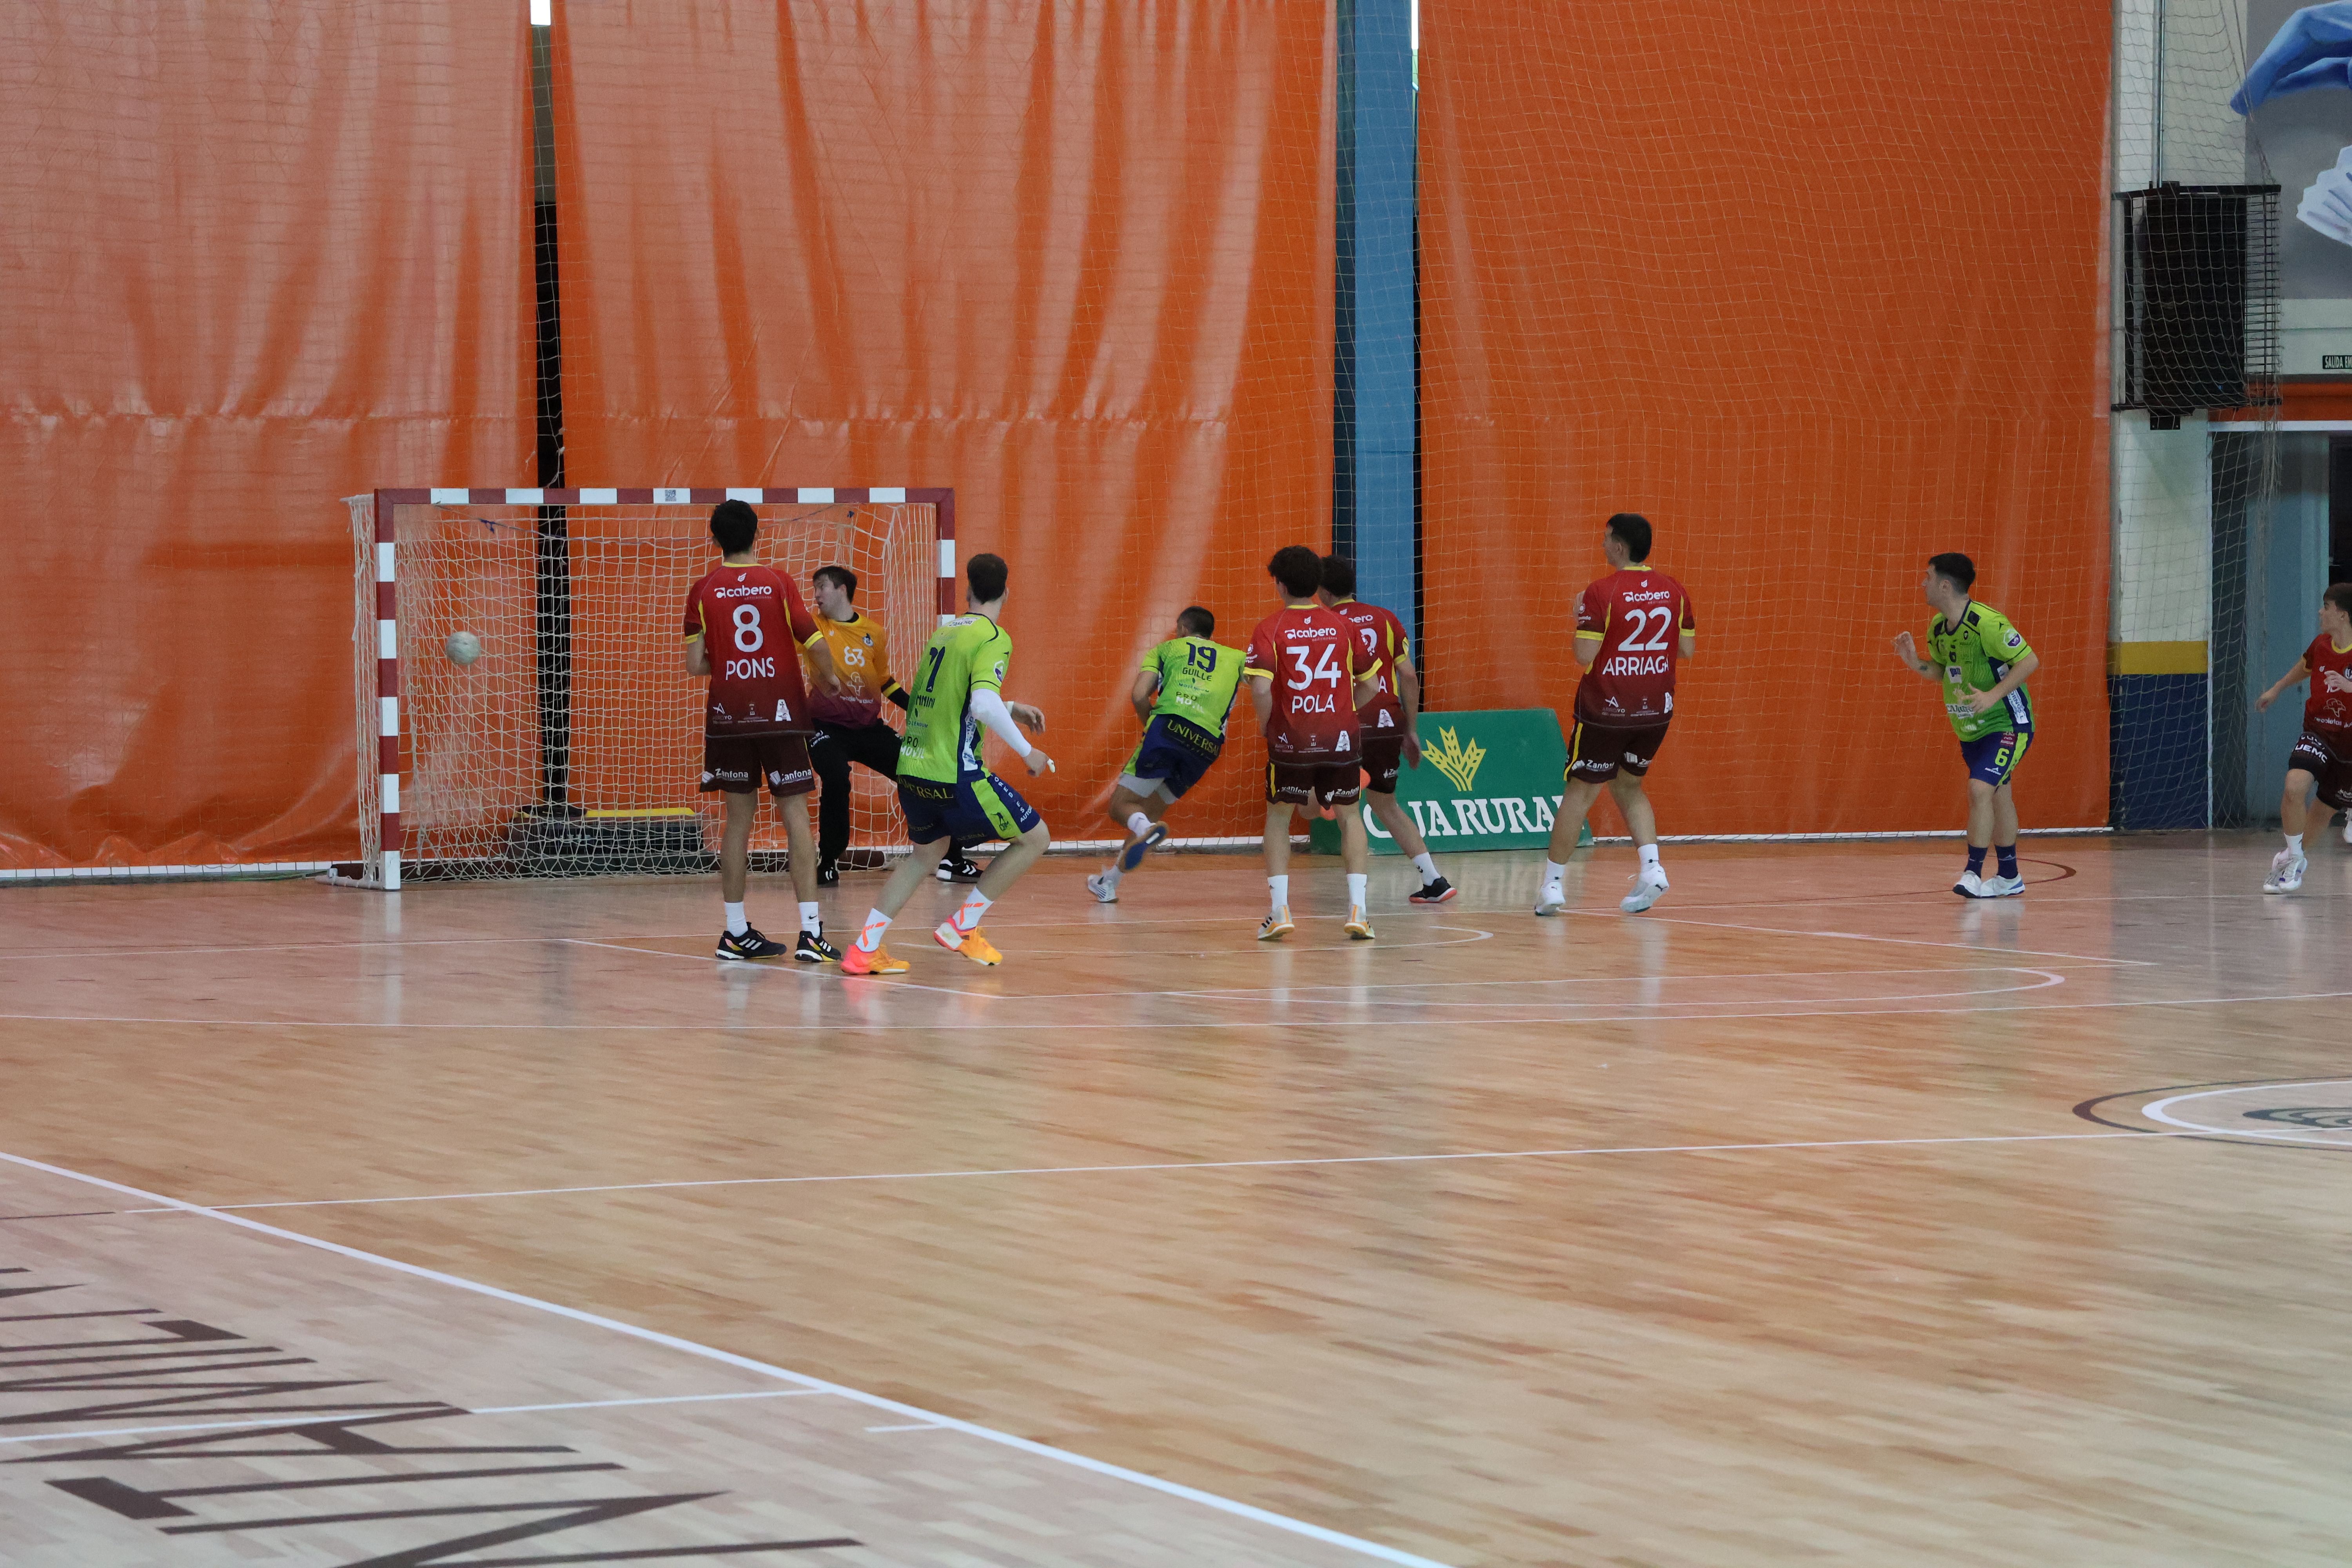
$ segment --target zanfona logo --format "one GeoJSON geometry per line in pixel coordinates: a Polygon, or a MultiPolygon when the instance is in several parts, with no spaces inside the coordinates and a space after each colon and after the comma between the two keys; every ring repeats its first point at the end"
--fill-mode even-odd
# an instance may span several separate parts
{"type": "Polygon", "coordinates": [[[1429,758],[1458,791],[1466,794],[1472,791],[1479,766],[1486,753],[1485,748],[1474,739],[1466,748],[1461,744],[1455,728],[1446,727],[1439,731],[1440,745],[1426,750],[1429,758]]]}

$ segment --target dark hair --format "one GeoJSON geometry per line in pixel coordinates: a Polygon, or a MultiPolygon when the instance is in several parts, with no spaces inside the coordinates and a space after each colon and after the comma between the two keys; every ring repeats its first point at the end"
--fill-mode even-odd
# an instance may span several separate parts
{"type": "Polygon", "coordinates": [[[1626,548],[1631,563],[1645,562],[1653,545],[1653,529],[1651,523],[1640,514],[1622,512],[1610,516],[1605,526],[1607,532],[1619,540],[1626,548]]]}
{"type": "Polygon", "coordinates": [[[709,523],[710,535],[725,554],[741,553],[751,548],[758,533],[759,519],[750,503],[730,498],[714,508],[709,523]]]}
{"type": "Polygon", "coordinates": [[[976,604],[995,602],[1003,597],[1006,590],[1009,569],[1003,559],[992,553],[982,553],[973,557],[967,564],[966,575],[971,602],[976,604]]]}
{"type": "Polygon", "coordinates": [[[1355,563],[1351,558],[1336,554],[1323,556],[1320,564],[1320,586],[1339,598],[1350,597],[1355,594],[1357,576],[1355,563]]]}
{"type": "Polygon", "coordinates": [[[1951,552],[1933,555],[1927,563],[1931,571],[1947,578],[1964,593],[1969,592],[1976,579],[1977,572],[1972,560],[1964,553],[1951,552]]]}
{"type": "Polygon", "coordinates": [[[2332,584],[2323,594],[2323,603],[2331,605],[2347,614],[2352,614],[2352,582],[2332,584]]]}
{"type": "Polygon", "coordinates": [[[1268,574],[1279,583],[1287,595],[1294,600],[1309,599],[1322,584],[1322,559],[1312,548],[1302,545],[1291,545],[1278,550],[1269,562],[1268,574]]]}
{"type": "Polygon", "coordinates": [[[1193,605],[1181,612],[1178,620],[1179,628],[1186,635],[1202,637],[1211,637],[1214,632],[1215,620],[1212,612],[1204,607],[1193,605]]]}
{"type": "Polygon", "coordinates": [[[829,564],[817,568],[812,574],[812,582],[831,582],[837,585],[845,595],[854,600],[858,584],[858,577],[855,572],[845,566],[835,564],[829,564]]]}

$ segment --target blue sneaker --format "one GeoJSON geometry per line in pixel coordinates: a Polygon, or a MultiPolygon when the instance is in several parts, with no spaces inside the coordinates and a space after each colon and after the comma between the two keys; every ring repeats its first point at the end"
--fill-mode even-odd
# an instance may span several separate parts
{"type": "Polygon", "coordinates": [[[1167,839],[1170,832],[1164,823],[1154,823],[1141,837],[1126,847],[1120,857],[1119,867],[1122,872],[1131,872],[1139,867],[1150,849],[1167,839]]]}

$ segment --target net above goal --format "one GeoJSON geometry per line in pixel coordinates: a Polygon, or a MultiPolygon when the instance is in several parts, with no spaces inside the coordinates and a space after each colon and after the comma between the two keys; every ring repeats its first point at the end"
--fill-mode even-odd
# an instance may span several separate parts
{"type": "MultiPolygon", "coordinates": [[[[791,575],[807,598],[815,568],[842,564],[858,576],[857,606],[884,628],[886,656],[908,661],[954,603],[953,491],[942,489],[383,489],[347,499],[353,529],[361,860],[336,866],[333,879],[395,891],[404,880],[658,873],[714,868],[720,798],[698,793],[703,715],[698,685],[683,668],[681,623],[688,588],[719,561],[707,528],[713,505],[739,498],[760,509],[759,559],[791,575]]],[[[895,804],[887,780],[853,769],[852,850],[896,848],[895,804]]],[[[755,867],[783,853],[782,826],[766,811],[752,843],[755,867]]]]}

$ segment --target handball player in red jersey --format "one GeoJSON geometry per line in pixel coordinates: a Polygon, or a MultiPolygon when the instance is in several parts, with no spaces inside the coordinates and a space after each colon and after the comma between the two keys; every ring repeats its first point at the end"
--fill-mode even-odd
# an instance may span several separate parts
{"type": "Polygon", "coordinates": [[[1355,626],[1360,656],[1376,688],[1373,702],[1358,712],[1359,742],[1363,775],[1372,814],[1421,875],[1422,886],[1407,900],[1417,905],[1433,905],[1453,900],[1457,891],[1439,871],[1421,833],[1395,794],[1402,767],[1419,767],[1423,751],[1418,735],[1420,686],[1408,636],[1398,616],[1385,607],[1356,600],[1357,570],[1353,559],[1335,554],[1323,557],[1320,601],[1355,626]]]}
{"type": "Polygon", "coordinates": [[[1639,861],[1634,890],[1620,902],[1624,913],[1646,911],[1669,887],[1659,858],[1654,815],[1642,784],[1672,721],[1677,661],[1693,657],[1696,624],[1687,593],[1676,580],[1646,565],[1653,540],[1652,525],[1638,514],[1618,513],[1605,525],[1603,548],[1612,574],[1587,586],[1578,604],[1575,655],[1583,672],[1576,692],[1562,799],[1552,830],[1538,915],[1556,914],[1567,905],[1562,880],[1582,822],[1604,784],[1611,792],[1636,844],[1639,861]]]}
{"type": "Polygon", "coordinates": [[[759,520],[748,502],[730,499],[714,509],[709,528],[723,561],[689,589],[685,610],[686,667],[690,675],[709,678],[700,789],[725,793],[726,818],[720,857],[725,926],[715,953],[721,960],[765,959],[786,954],[809,963],[836,962],[840,953],[824,939],[818,895],[817,858],[806,807],[816,783],[806,742],[814,726],[797,649],[805,647],[815,679],[830,693],[839,683],[825,637],[808,612],[790,577],[759,563],[754,553],[759,520]],[[749,925],[745,913],[749,837],[758,812],[757,793],[764,779],[785,825],[801,925],[797,947],[788,950],[749,925]]]}
{"type": "Polygon", "coordinates": [[[2299,889],[2307,864],[2304,845],[2309,813],[2307,804],[2316,793],[2318,826],[2323,832],[2333,810],[2347,812],[2346,842],[2352,845],[2352,583],[2332,584],[2324,594],[2319,613],[2319,632],[2295,665],[2256,700],[2257,710],[2266,710],[2283,691],[2308,679],[2311,688],[2305,703],[2303,730],[2292,752],[2282,803],[2282,826],[2286,846],[2275,855],[2263,891],[2284,894],[2299,889]]]}
{"type": "MultiPolygon", "coordinates": [[[[1243,672],[1267,739],[1269,758],[1264,843],[1272,907],[1258,931],[1260,941],[1278,940],[1295,930],[1287,907],[1290,827],[1297,806],[1309,805],[1324,811],[1354,806],[1360,795],[1358,712],[1377,691],[1366,660],[1360,655],[1354,626],[1316,599],[1322,582],[1322,559],[1308,547],[1293,545],[1276,552],[1268,568],[1282,595],[1284,608],[1259,623],[1250,641],[1243,672]]],[[[1375,935],[1366,912],[1370,846],[1359,811],[1337,810],[1350,906],[1345,931],[1353,940],[1370,941],[1375,935]]]]}

